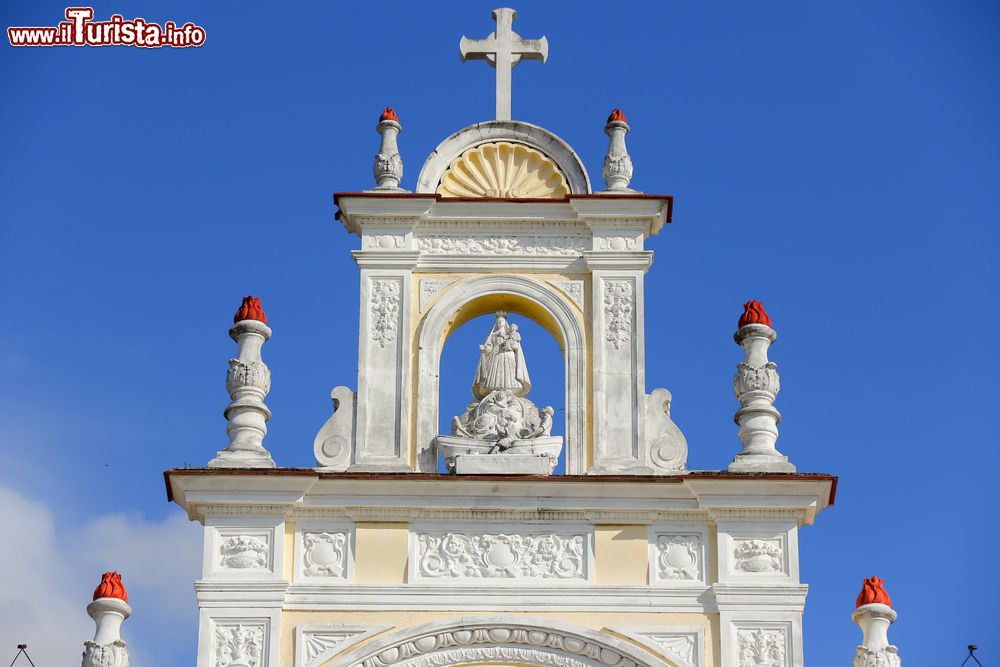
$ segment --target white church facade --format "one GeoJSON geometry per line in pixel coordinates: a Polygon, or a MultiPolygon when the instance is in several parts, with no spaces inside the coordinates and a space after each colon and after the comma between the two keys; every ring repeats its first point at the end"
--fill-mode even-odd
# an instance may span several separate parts
{"type": "MultiPolygon", "coordinates": [[[[395,141],[402,124],[390,108],[378,120],[381,142],[371,191],[335,194],[336,219],[359,238],[359,373],[332,389],[333,412],[314,440],[315,468],[281,468],[265,446],[270,373],[263,359],[271,332],[259,300],[245,298],[230,333],[239,348],[227,374],[229,444],[205,467],[167,470],[168,497],[204,526],[203,574],[195,584],[200,617],[198,667],[446,667],[452,665],[527,665],[553,667],[798,667],[804,664],[802,620],[808,586],[799,579],[799,533],[835,501],[836,477],[800,471],[777,449],[779,373],[767,354],[777,335],[761,303],[749,301],[735,328],[736,399],[733,457],[711,472],[686,468],[688,443],[672,417],[670,391],[647,386],[645,368],[644,277],[654,259],[645,242],[668,228],[674,199],[632,190],[627,117],[616,109],[608,120],[603,189],[595,186],[574,149],[548,129],[510,119],[510,71],[521,59],[546,59],[547,41],[522,39],[512,30],[513,10],[497,9],[495,32],[484,40],[461,39],[462,58],[487,60],[497,74],[497,119],[465,127],[445,138],[423,163],[412,192],[402,189],[403,163],[395,141]],[[468,406],[442,403],[439,384],[443,344],[460,325],[485,314],[493,318],[480,348],[468,406]],[[564,405],[535,405],[531,392],[531,340],[523,339],[509,314],[534,320],[554,336],[563,352],[564,405]],[[563,434],[551,433],[556,410],[565,420],[563,434]]],[[[884,629],[896,617],[876,580],[855,613],[866,634],[855,665],[899,665],[884,629]]],[[[122,603],[100,603],[93,615],[109,608],[123,620],[122,603]]],[[[116,623],[95,646],[119,640],[116,623]]],[[[121,599],[108,588],[97,600],[121,599]]]]}

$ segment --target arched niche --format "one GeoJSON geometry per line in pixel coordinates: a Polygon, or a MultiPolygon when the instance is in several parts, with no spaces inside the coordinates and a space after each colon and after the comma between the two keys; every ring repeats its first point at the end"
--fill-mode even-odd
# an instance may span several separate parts
{"type": "Polygon", "coordinates": [[[418,324],[416,359],[418,364],[416,394],[413,403],[416,407],[416,459],[420,472],[437,472],[437,454],[433,439],[439,434],[440,388],[439,382],[441,354],[446,340],[454,330],[472,318],[499,310],[504,310],[522,315],[541,325],[553,335],[563,351],[565,374],[565,449],[567,474],[584,474],[587,465],[586,410],[586,332],[579,310],[569,298],[554,287],[525,277],[510,275],[488,275],[454,283],[440,293],[418,324]]]}
{"type": "Polygon", "coordinates": [[[428,623],[385,635],[326,663],[326,667],[444,667],[451,665],[536,665],[540,667],[677,667],[674,663],[615,636],[566,622],[520,615],[499,615],[487,617],[463,617],[428,623]]]}

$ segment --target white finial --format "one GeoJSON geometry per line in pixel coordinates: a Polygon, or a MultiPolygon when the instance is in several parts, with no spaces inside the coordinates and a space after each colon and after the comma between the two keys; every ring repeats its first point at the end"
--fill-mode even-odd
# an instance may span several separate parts
{"type": "Polygon", "coordinates": [[[888,629],[898,616],[891,606],[891,601],[883,586],[884,582],[878,577],[866,578],[857,601],[857,607],[851,617],[863,631],[863,642],[857,648],[853,663],[853,667],[900,667],[901,661],[897,648],[888,641],[888,629]]]}
{"type": "Polygon", "coordinates": [[[95,591],[93,602],[87,606],[87,612],[95,622],[96,626],[94,639],[86,641],[82,661],[82,667],[129,667],[129,657],[126,643],[120,638],[120,626],[131,614],[132,610],[127,602],[128,597],[118,572],[107,572],[102,577],[102,581],[95,591]]]}
{"type": "Polygon", "coordinates": [[[398,187],[403,175],[403,163],[397,147],[397,137],[401,130],[398,116],[392,107],[386,107],[380,118],[376,129],[381,136],[381,143],[379,151],[375,158],[373,172],[378,186],[371,191],[383,191],[404,193],[408,191],[398,187]]]}
{"type": "Polygon", "coordinates": [[[238,344],[238,357],[230,360],[230,367],[227,376],[227,388],[232,400],[224,412],[228,421],[227,432],[230,438],[229,446],[209,463],[209,467],[255,468],[269,468],[276,467],[271,455],[263,446],[262,441],[267,431],[266,422],[272,415],[264,401],[271,384],[270,371],[261,358],[261,346],[271,335],[271,330],[266,324],[266,316],[257,297],[247,296],[234,318],[235,323],[228,333],[238,344]]]}
{"type": "Polygon", "coordinates": [[[775,447],[781,415],[773,405],[780,388],[779,376],[775,364],[768,359],[768,349],[778,335],[770,326],[771,320],[759,301],[750,301],[743,305],[745,310],[739,321],[739,328],[733,338],[743,348],[746,355],[745,361],[739,364],[734,380],[734,390],[741,405],[734,418],[739,427],[739,437],[743,447],[727,469],[732,472],[795,472],[796,468],[775,447]]]}
{"type": "Polygon", "coordinates": [[[463,36],[460,42],[460,53],[462,62],[472,59],[486,60],[496,71],[496,120],[511,120],[511,70],[523,59],[547,61],[548,45],[546,37],[533,40],[525,40],[512,30],[512,24],[516,16],[516,11],[509,8],[498,8],[492,11],[492,16],[496,23],[496,29],[487,39],[473,40],[463,36]]]}
{"type": "Polygon", "coordinates": [[[626,194],[637,192],[629,187],[633,172],[633,166],[625,144],[625,138],[630,129],[627,123],[625,114],[621,110],[616,108],[611,113],[606,124],[605,131],[609,138],[609,148],[604,160],[602,173],[607,185],[605,192],[626,194]]]}

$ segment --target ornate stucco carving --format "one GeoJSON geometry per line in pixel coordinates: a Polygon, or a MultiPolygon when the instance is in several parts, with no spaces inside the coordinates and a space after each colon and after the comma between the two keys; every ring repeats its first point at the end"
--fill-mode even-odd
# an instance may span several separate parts
{"type": "Polygon", "coordinates": [[[215,626],[214,643],[214,667],[230,667],[230,665],[245,665],[249,667],[257,667],[262,664],[262,656],[264,652],[264,646],[265,624],[247,624],[239,623],[237,624],[219,624],[215,626]]]}
{"type": "Polygon", "coordinates": [[[584,308],[584,281],[580,280],[568,280],[564,281],[554,281],[553,284],[568,295],[575,305],[577,305],[582,311],[584,308]]]}
{"type": "Polygon", "coordinates": [[[896,646],[891,645],[880,649],[871,649],[864,646],[858,646],[856,652],[853,662],[853,667],[900,667],[901,663],[901,659],[896,646]]]}
{"type": "Polygon", "coordinates": [[[82,662],[82,667],[129,667],[129,656],[125,641],[118,640],[105,644],[100,644],[87,640],[85,644],[82,662]]]}
{"type": "Polygon", "coordinates": [[[577,256],[587,249],[587,241],[583,237],[573,236],[540,236],[529,234],[469,235],[441,235],[423,235],[417,238],[417,249],[423,253],[433,255],[497,255],[501,256],[520,255],[555,256],[577,256]]]}
{"type": "Polygon", "coordinates": [[[330,391],[334,412],[321,429],[314,440],[314,454],[318,466],[330,470],[346,470],[350,462],[353,444],[357,400],[356,393],[348,387],[339,386],[330,391]]]}
{"type": "Polygon", "coordinates": [[[740,572],[753,573],[762,573],[783,572],[783,554],[782,541],[778,539],[735,539],[733,559],[735,569],[740,572]]]}
{"type": "Polygon", "coordinates": [[[581,629],[578,633],[571,630],[569,624],[545,622],[531,623],[531,618],[522,623],[500,617],[495,619],[471,620],[456,627],[440,629],[429,628],[394,641],[375,641],[344,657],[344,664],[351,667],[443,667],[459,664],[529,664],[556,667],[636,667],[641,664],[658,664],[656,658],[642,649],[605,633],[598,637],[597,633],[581,629]]]}
{"type": "Polygon", "coordinates": [[[661,534],[656,536],[656,577],[660,580],[702,580],[702,545],[700,536],[692,534],[661,534]]]}
{"type": "Polygon", "coordinates": [[[220,566],[229,569],[262,569],[268,567],[268,546],[267,541],[259,537],[247,535],[234,535],[225,539],[220,546],[220,566]]]}
{"type": "Polygon", "coordinates": [[[398,325],[400,301],[400,281],[393,279],[372,279],[371,284],[371,295],[370,299],[371,311],[371,337],[382,349],[396,341],[398,333],[398,325]]]}
{"type": "Polygon", "coordinates": [[[523,145],[503,141],[479,145],[466,151],[452,163],[442,177],[436,193],[446,197],[535,198],[562,198],[569,194],[569,187],[565,178],[555,162],[538,151],[523,145]]]}
{"type": "Polygon", "coordinates": [[[506,579],[586,579],[585,554],[586,536],[579,533],[538,533],[534,534],[496,533],[467,534],[454,532],[420,532],[417,537],[417,577],[424,579],[458,579],[481,578],[506,579]]]}
{"type": "Polygon", "coordinates": [[[419,302],[421,311],[423,311],[434,296],[442,289],[455,282],[455,279],[421,279],[420,284],[420,293],[419,302]]]}
{"type": "Polygon", "coordinates": [[[346,572],[347,548],[348,536],[346,532],[328,532],[306,531],[303,534],[303,576],[311,577],[343,578],[346,572]]]}
{"type": "Polygon", "coordinates": [[[645,396],[645,433],[647,453],[647,463],[657,471],[664,473],[676,473],[685,471],[688,448],[686,439],[679,427],[672,421],[670,414],[672,394],[666,389],[659,388],[645,396]]]}
{"type": "Polygon", "coordinates": [[[664,653],[685,665],[696,665],[697,636],[693,633],[645,633],[646,637],[653,641],[664,653]]]}
{"type": "Polygon", "coordinates": [[[775,628],[739,628],[737,632],[737,641],[738,663],[739,667],[786,667],[787,635],[784,630],[775,628]]]}
{"type": "Polygon", "coordinates": [[[617,350],[630,341],[632,333],[632,318],[634,289],[631,280],[609,280],[605,282],[603,301],[605,320],[605,338],[617,350]]]}

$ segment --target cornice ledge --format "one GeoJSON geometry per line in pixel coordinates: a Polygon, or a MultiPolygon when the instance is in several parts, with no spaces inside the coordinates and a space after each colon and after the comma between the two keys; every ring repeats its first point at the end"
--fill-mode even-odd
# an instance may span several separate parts
{"type": "Polygon", "coordinates": [[[739,521],[782,522],[794,521],[798,526],[802,526],[807,517],[806,508],[752,508],[748,507],[738,508],[707,507],[706,511],[715,523],[739,521]]]}
{"type": "Polygon", "coordinates": [[[589,270],[634,270],[647,271],[653,262],[653,252],[648,250],[636,251],[598,251],[588,250],[581,253],[589,270]]]}

